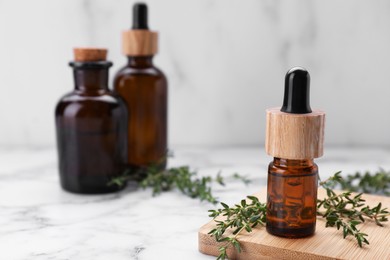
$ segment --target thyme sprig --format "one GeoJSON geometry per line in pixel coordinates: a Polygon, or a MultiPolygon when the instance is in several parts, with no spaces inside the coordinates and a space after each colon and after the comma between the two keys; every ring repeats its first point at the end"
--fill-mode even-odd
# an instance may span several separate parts
{"type": "MultiPolygon", "coordinates": [[[[127,171],[122,175],[111,180],[107,185],[114,185],[123,186],[127,181],[136,180],[143,189],[151,188],[154,196],[161,194],[161,193],[177,189],[185,195],[191,198],[197,198],[201,201],[207,201],[214,204],[218,203],[218,199],[212,194],[212,184],[215,183],[221,186],[225,186],[226,177],[225,179],[219,171],[215,177],[207,176],[199,176],[197,171],[193,170],[188,166],[173,167],[166,169],[161,169],[160,167],[152,165],[143,169],[145,177],[139,181],[139,174],[133,172],[127,171]]],[[[246,185],[250,183],[250,180],[245,176],[235,173],[230,179],[242,181],[246,185]]]]}
{"type": "Polygon", "coordinates": [[[339,188],[343,190],[346,190],[354,192],[360,192],[372,194],[385,195],[390,196],[390,171],[386,171],[380,168],[379,170],[373,173],[368,171],[364,172],[357,172],[353,174],[350,174],[344,177],[330,183],[330,188],[339,188]]]}
{"type": "MultiPolygon", "coordinates": [[[[346,183],[352,178],[342,179],[341,172],[337,172],[333,176],[318,184],[326,190],[326,197],[317,201],[318,216],[325,218],[325,227],[335,227],[342,230],[344,239],[349,235],[353,236],[361,248],[365,244],[369,244],[367,237],[368,235],[360,231],[357,226],[369,219],[373,220],[378,226],[383,226],[382,222],[388,221],[389,211],[379,203],[372,208],[368,205],[366,205],[361,193],[354,195],[349,191],[338,194],[332,189],[346,183]]],[[[231,245],[239,252],[241,252],[241,247],[238,236],[243,232],[252,232],[253,228],[257,226],[264,226],[266,221],[266,204],[260,202],[255,196],[248,196],[249,202],[242,200],[240,204],[237,204],[231,207],[226,204],[221,202],[222,208],[215,210],[209,210],[210,215],[217,224],[215,228],[208,233],[219,242],[224,242],[219,248],[219,255],[216,260],[228,259],[227,250],[231,245]]],[[[376,185],[376,182],[368,182],[372,185],[376,185]]]]}
{"type": "Polygon", "coordinates": [[[222,209],[213,210],[209,210],[210,214],[209,216],[214,218],[217,224],[215,228],[211,230],[208,234],[215,237],[216,241],[221,242],[225,242],[225,244],[218,249],[220,253],[217,260],[226,259],[227,257],[227,248],[231,245],[239,252],[241,252],[241,246],[236,237],[243,231],[251,232],[256,226],[265,224],[266,216],[266,204],[260,202],[258,198],[254,196],[247,196],[248,202],[244,198],[240,204],[230,207],[221,201],[222,209]],[[233,229],[231,236],[223,236],[228,229],[233,229]],[[217,220],[218,215],[227,218],[224,220],[217,220]]]}
{"type": "Polygon", "coordinates": [[[192,198],[198,198],[202,201],[207,201],[215,204],[218,202],[216,197],[212,193],[211,187],[211,183],[215,182],[223,186],[225,185],[224,180],[219,172],[215,178],[208,176],[197,177],[197,171],[193,171],[187,166],[181,166],[183,167],[172,168],[165,170],[158,171],[154,172],[149,172],[146,178],[140,182],[140,186],[143,188],[151,187],[153,191],[153,196],[159,195],[163,192],[172,190],[172,189],[176,188],[184,194],[192,198]]]}
{"type": "Polygon", "coordinates": [[[359,246],[362,247],[363,244],[370,244],[366,237],[369,236],[361,231],[356,226],[366,221],[366,219],[373,219],[378,226],[383,226],[382,222],[388,221],[389,213],[386,208],[382,210],[382,204],[378,203],[375,207],[372,208],[364,203],[365,201],[362,197],[362,193],[353,196],[351,191],[344,192],[337,194],[332,189],[336,184],[347,183],[341,176],[341,172],[337,172],[330,178],[326,181],[319,183],[326,190],[327,196],[323,199],[317,199],[317,215],[326,219],[326,227],[335,227],[339,230],[342,229],[344,239],[349,235],[352,235],[356,239],[359,246]]]}

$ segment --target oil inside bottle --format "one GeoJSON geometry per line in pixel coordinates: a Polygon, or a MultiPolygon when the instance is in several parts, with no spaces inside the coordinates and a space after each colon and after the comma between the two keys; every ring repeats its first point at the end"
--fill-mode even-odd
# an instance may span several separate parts
{"type": "Polygon", "coordinates": [[[313,234],[315,229],[316,217],[317,178],[318,172],[317,166],[310,160],[285,160],[274,158],[278,163],[271,163],[268,178],[267,217],[267,231],[272,234],[284,237],[291,237],[291,238],[308,236],[313,234]],[[284,161],[287,165],[280,164],[280,161],[284,161]]]}

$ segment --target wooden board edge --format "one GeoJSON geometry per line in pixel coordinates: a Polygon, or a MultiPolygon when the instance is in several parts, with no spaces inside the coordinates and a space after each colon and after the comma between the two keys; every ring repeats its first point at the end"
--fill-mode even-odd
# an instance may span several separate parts
{"type": "MultiPolygon", "coordinates": [[[[313,259],[317,260],[342,259],[348,259],[348,255],[342,258],[333,256],[326,256],[313,253],[300,251],[298,255],[295,250],[254,243],[253,244],[257,251],[252,250],[252,242],[246,241],[240,254],[232,248],[228,248],[227,252],[230,259],[246,260],[271,259],[313,259]],[[251,252],[247,252],[249,247],[251,252]]],[[[198,231],[198,251],[206,255],[215,256],[219,256],[218,246],[217,242],[207,233],[215,226],[215,222],[212,220],[202,226],[198,231]]],[[[384,197],[379,195],[367,194],[363,194],[366,201],[371,201],[370,206],[373,206],[384,198],[390,198],[386,196],[384,197]]],[[[319,198],[324,197],[326,193],[324,189],[319,188],[319,198]]],[[[264,194],[264,191],[253,195],[257,197],[262,198],[264,194]]],[[[390,204],[386,204],[382,205],[389,209],[390,204]]],[[[335,191],[339,193],[344,191],[335,191]]],[[[318,220],[323,220],[322,218],[318,218],[318,220]]],[[[385,226],[389,225],[387,222],[385,226]]],[[[352,193],[356,195],[358,193],[352,193]]]]}
{"type": "MultiPolygon", "coordinates": [[[[295,258],[301,260],[324,260],[337,259],[332,257],[323,256],[306,252],[296,252],[292,250],[274,247],[267,245],[255,244],[258,249],[256,252],[249,252],[248,249],[254,243],[246,241],[245,245],[242,245],[242,250],[240,253],[232,247],[227,248],[228,259],[246,260],[249,259],[253,260],[272,259],[291,259],[295,258]],[[276,254],[273,252],[279,252],[276,254]]],[[[210,226],[211,221],[204,225],[199,229],[198,234],[198,250],[203,254],[217,257],[219,255],[219,251],[215,241],[205,230],[206,227],[210,226]]]]}

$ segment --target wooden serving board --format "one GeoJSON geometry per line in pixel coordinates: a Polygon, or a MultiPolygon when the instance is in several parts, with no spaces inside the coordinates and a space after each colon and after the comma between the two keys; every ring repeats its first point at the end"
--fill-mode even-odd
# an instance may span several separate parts
{"type": "MultiPolygon", "coordinates": [[[[363,245],[363,249],[358,246],[354,237],[350,236],[343,240],[342,231],[332,227],[325,228],[325,221],[321,218],[317,218],[316,232],[314,236],[306,238],[292,239],[278,237],[268,234],[264,227],[257,227],[250,233],[244,232],[238,236],[242,249],[241,253],[236,252],[233,248],[228,248],[229,259],[255,260],[260,259],[292,259],[296,260],[307,259],[350,259],[355,260],[359,259],[370,260],[390,260],[390,223],[385,222],[384,227],[377,226],[372,220],[357,226],[361,231],[367,234],[370,245],[363,245]]],[[[215,222],[211,221],[201,227],[198,233],[199,243],[199,251],[205,254],[216,256],[220,255],[218,249],[222,244],[217,242],[211,237],[207,233],[215,227],[215,222]]],[[[390,197],[377,196],[364,194],[363,197],[368,205],[372,207],[382,201],[382,208],[386,208],[390,209],[390,197]]],[[[266,190],[256,195],[261,201],[265,201],[266,195],[266,190]]],[[[326,195],[324,190],[319,190],[319,197],[326,195]]]]}

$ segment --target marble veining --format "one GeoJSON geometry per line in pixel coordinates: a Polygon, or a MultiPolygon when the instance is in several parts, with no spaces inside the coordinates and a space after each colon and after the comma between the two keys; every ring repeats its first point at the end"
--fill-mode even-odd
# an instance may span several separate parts
{"type": "MultiPolygon", "coordinates": [[[[390,37],[390,1],[338,0],[319,1],[303,0],[229,0],[196,0],[189,1],[167,0],[149,0],[151,29],[159,31],[159,52],[155,59],[156,65],[164,71],[169,80],[169,116],[170,124],[169,139],[172,145],[248,145],[264,143],[265,109],[281,105],[284,76],[287,70],[294,66],[304,66],[311,74],[311,95],[313,108],[320,108],[327,112],[326,140],[329,145],[372,145],[386,147],[390,146],[388,131],[390,124],[387,114],[390,109],[388,81],[388,68],[390,37]]],[[[127,62],[121,51],[121,31],[130,27],[132,1],[84,0],[50,1],[0,0],[0,56],[2,60],[0,79],[5,94],[0,95],[0,117],[1,125],[0,146],[55,146],[53,110],[58,99],[73,88],[72,75],[68,63],[72,56],[72,48],[76,46],[98,46],[109,48],[109,59],[115,63],[111,71],[111,83],[115,72],[127,62]]]]}
{"type": "MultiPolygon", "coordinates": [[[[128,259],[140,260],[159,259],[214,259],[197,252],[197,229],[208,221],[207,210],[215,206],[185,197],[176,192],[169,192],[155,197],[151,197],[151,191],[138,189],[133,183],[124,191],[114,194],[93,196],[71,194],[60,189],[58,177],[55,149],[17,149],[9,150],[1,149],[0,154],[0,231],[1,259],[19,260],[24,259],[128,259]]],[[[244,147],[208,148],[175,148],[174,158],[169,161],[171,166],[190,165],[202,175],[216,175],[220,170],[227,180],[227,187],[213,186],[215,195],[225,202],[234,203],[247,195],[257,192],[265,187],[267,166],[271,158],[265,154],[263,149],[244,147]],[[235,172],[246,175],[253,181],[249,186],[233,181],[230,177],[235,172]]],[[[379,166],[390,170],[390,151],[382,149],[363,149],[331,148],[326,150],[324,158],[318,160],[321,178],[325,178],[338,170],[343,170],[347,173],[357,170],[376,170],[379,166]]]]}

